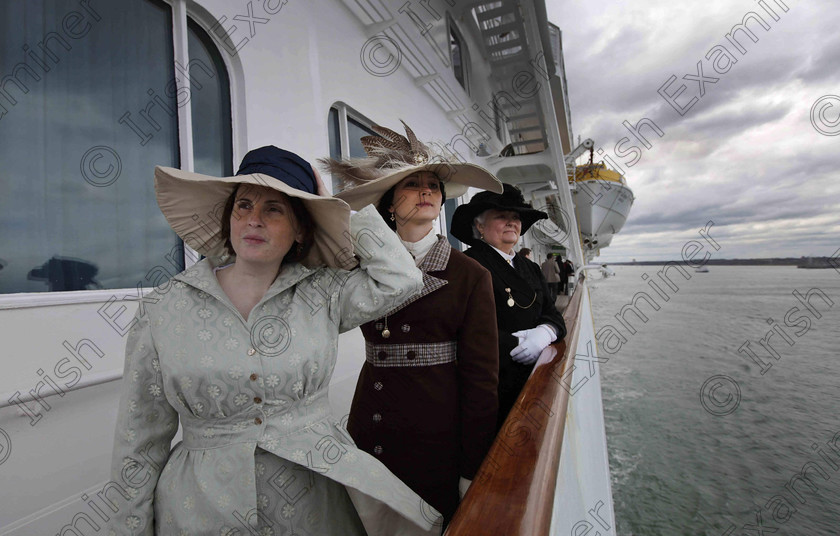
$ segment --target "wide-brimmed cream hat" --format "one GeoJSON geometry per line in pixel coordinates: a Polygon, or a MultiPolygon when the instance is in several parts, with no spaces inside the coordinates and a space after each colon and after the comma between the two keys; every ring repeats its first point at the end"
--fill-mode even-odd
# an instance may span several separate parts
{"type": "Polygon", "coordinates": [[[158,204],[169,224],[185,243],[202,255],[213,258],[222,258],[235,255],[225,247],[228,237],[221,235],[221,220],[225,204],[239,183],[270,187],[288,196],[300,199],[311,217],[315,226],[311,248],[301,263],[309,267],[324,265],[348,270],[356,265],[349,226],[350,208],[346,202],[336,198],[317,196],[317,183],[311,165],[299,156],[273,146],[267,146],[247,152],[236,175],[228,177],[215,177],[168,167],[155,167],[155,187],[158,204]]]}
{"type": "Polygon", "coordinates": [[[455,198],[465,194],[469,186],[498,193],[503,191],[501,182],[487,170],[474,164],[460,162],[455,156],[433,151],[429,146],[420,142],[410,128],[402,121],[406,133],[405,137],[389,129],[377,125],[371,128],[381,136],[365,136],[360,140],[369,157],[365,158],[343,160],[319,159],[325,169],[340,180],[348,188],[334,196],[347,202],[353,210],[357,210],[369,204],[377,204],[384,193],[408,176],[421,171],[433,172],[445,185],[447,198],[455,198]]]}

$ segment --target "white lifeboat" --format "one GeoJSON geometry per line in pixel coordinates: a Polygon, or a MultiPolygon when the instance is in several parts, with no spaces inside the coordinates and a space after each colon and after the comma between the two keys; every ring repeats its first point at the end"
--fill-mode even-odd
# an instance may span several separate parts
{"type": "Polygon", "coordinates": [[[603,162],[593,164],[591,159],[587,165],[576,166],[574,177],[570,179],[579,225],[583,248],[597,255],[600,249],[608,246],[614,235],[620,231],[629,216],[630,210],[635,199],[631,189],[627,186],[625,178],[619,173],[606,167],[603,162]]]}

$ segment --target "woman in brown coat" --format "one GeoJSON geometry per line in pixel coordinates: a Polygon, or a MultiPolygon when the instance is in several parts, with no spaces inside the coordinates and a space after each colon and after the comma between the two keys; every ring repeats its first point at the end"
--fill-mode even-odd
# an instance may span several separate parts
{"type": "Polygon", "coordinates": [[[354,207],[374,203],[395,231],[423,273],[424,285],[421,291],[382,318],[361,326],[366,343],[366,360],[359,377],[349,417],[348,430],[360,448],[373,454],[420,496],[443,514],[446,523],[451,519],[460,499],[477,471],[495,435],[498,370],[497,335],[490,274],[476,262],[450,246],[445,238],[432,232],[447,190],[459,196],[469,185],[501,192],[501,184],[488,172],[474,165],[436,161],[426,146],[418,142],[407,126],[407,139],[387,129],[375,127],[384,137],[369,137],[361,139],[372,158],[361,164],[329,162],[331,172],[359,184],[359,177],[369,173],[368,181],[337,195],[354,207]]]}

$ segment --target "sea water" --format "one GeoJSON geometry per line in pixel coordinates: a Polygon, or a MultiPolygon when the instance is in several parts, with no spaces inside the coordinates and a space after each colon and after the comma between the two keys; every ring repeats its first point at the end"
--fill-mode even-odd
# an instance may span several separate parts
{"type": "Polygon", "coordinates": [[[711,266],[709,273],[698,273],[680,263],[660,275],[661,266],[614,266],[615,277],[604,279],[592,272],[590,288],[602,365],[603,398],[618,535],[840,535],[840,272],[831,269],[809,270],[792,267],[711,266]],[[644,318],[631,311],[634,302],[644,318]]]}

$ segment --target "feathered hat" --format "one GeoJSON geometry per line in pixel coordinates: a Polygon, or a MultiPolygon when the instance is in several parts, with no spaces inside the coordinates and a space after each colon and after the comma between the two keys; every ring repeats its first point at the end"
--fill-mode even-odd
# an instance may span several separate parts
{"type": "Polygon", "coordinates": [[[448,199],[462,196],[470,186],[498,193],[503,192],[502,185],[490,172],[479,166],[461,162],[453,155],[433,151],[430,147],[419,141],[413,131],[401,120],[406,132],[405,137],[387,128],[376,126],[371,127],[380,136],[364,136],[360,140],[368,157],[343,160],[319,159],[324,169],[340,180],[346,189],[334,196],[349,203],[351,209],[358,210],[369,204],[376,204],[387,191],[406,177],[420,171],[433,172],[445,185],[448,199]]]}

